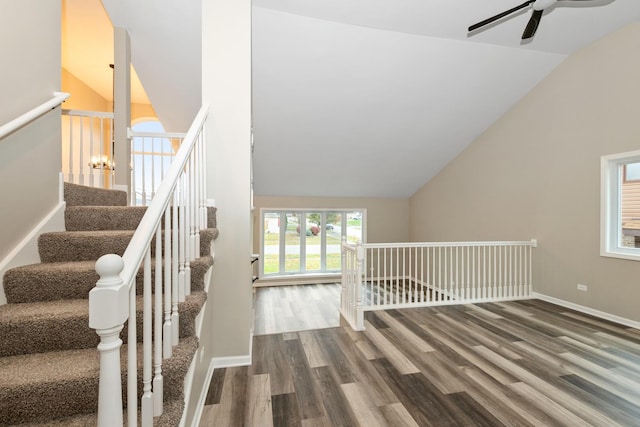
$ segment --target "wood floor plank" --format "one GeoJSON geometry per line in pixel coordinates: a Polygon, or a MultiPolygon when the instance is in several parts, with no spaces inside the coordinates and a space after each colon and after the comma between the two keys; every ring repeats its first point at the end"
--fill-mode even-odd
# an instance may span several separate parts
{"type": "Polygon", "coordinates": [[[269,427],[273,427],[273,420],[271,394],[270,378],[269,374],[253,375],[248,377],[248,395],[246,409],[246,413],[244,419],[250,425],[269,427]]]}
{"type": "Polygon", "coordinates": [[[319,418],[325,416],[324,411],[320,397],[320,393],[317,385],[313,379],[313,374],[307,362],[303,347],[299,340],[292,340],[285,343],[287,352],[288,360],[291,370],[294,389],[297,399],[301,417],[304,420],[319,418]]]}
{"type": "Polygon", "coordinates": [[[526,397],[528,401],[542,411],[544,411],[556,420],[557,425],[568,425],[578,427],[582,427],[593,426],[591,424],[552,400],[527,384],[521,382],[508,385],[511,389],[522,397],[526,397]]]}
{"type": "Polygon", "coordinates": [[[381,311],[377,313],[381,320],[385,322],[393,332],[394,334],[398,334],[402,336],[412,343],[412,345],[422,352],[433,352],[434,348],[430,346],[430,345],[392,316],[384,311],[381,311]]]}
{"type": "Polygon", "coordinates": [[[323,366],[327,366],[328,362],[327,363],[328,358],[318,342],[313,331],[300,331],[298,334],[310,367],[313,368],[323,366]]]}
{"type": "Polygon", "coordinates": [[[401,374],[407,374],[420,372],[418,368],[400,351],[387,340],[372,324],[365,320],[365,334],[372,342],[389,360],[401,374]]]}
{"type": "Polygon", "coordinates": [[[222,368],[220,369],[214,369],[205,401],[205,405],[211,405],[220,403],[220,400],[224,383],[226,369],[222,368]]]}
{"type": "Polygon", "coordinates": [[[501,383],[506,384],[517,382],[516,378],[506,372],[498,366],[477,355],[477,353],[467,348],[462,344],[456,341],[453,337],[447,336],[431,328],[429,330],[431,334],[451,349],[466,359],[465,365],[472,365],[476,366],[501,383]]]}
{"type": "Polygon", "coordinates": [[[495,363],[499,363],[505,369],[528,385],[532,389],[534,389],[565,408],[570,411],[573,411],[598,426],[615,426],[618,424],[611,419],[586,405],[569,394],[555,387],[543,376],[538,376],[484,347],[477,347],[476,350],[487,358],[495,363]]]}
{"type": "MultiPolygon", "coordinates": [[[[366,313],[366,330],[358,333],[345,326],[305,331],[288,330],[254,337],[251,367],[217,369],[213,372],[200,427],[232,427],[269,425],[310,427],[357,426],[461,426],[558,427],[582,425],[640,427],[640,332],[542,301],[522,301],[381,311],[366,313]]],[[[265,320],[273,327],[309,322],[323,325],[318,315],[308,313],[304,304],[316,305],[338,293],[330,287],[317,286],[306,290],[305,297],[299,298],[293,288],[272,290],[273,307],[281,313],[256,308],[256,325],[265,320]]]]}
{"type": "MultiPolygon", "coordinates": [[[[383,378],[373,366],[359,348],[352,340],[349,334],[345,333],[339,335],[338,343],[344,352],[351,355],[350,359],[354,370],[355,382],[362,385],[373,402],[378,406],[386,405],[398,402],[398,399],[391,390],[383,378]]],[[[358,332],[365,340],[364,333],[358,332]]]]}
{"type": "Polygon", "coordinates": [[[386,419],[388,426],[401,427],[420,427],[416,422],[411,416],[405,407],[400,403],[394,403],[396,404],[391,404],[381,407],[381,411],[386,419]]]}
{"type": "Polygon", "coordinates": [[[272,400],[271,401],[272,405],[273,423],[274,427],[298,427],[302,426],[302,421],[295,393],[288,394],[281,394],[272,396],[272,400]]]}
{"type": "Polygon", "coordinates": [[[341,384],[342,390],[351,409],[352,410],[359,425],[370,427],[385,427],[386,423],[384,415],[375,403],[371,399],[366,391],[357,383],[341,384]]]}
{"type": "Polygon", "coordinates": [[[474,367],[460,367],[461,371],[470,379],[467,391],[473,397],[498,419],[504,424],[508,426],[528,427],[547,426],[553,425],[555,421],[547,416],[544,412],[534,410],[526,399],[522,398],[517,398],[509,391],[508,386],[499,383],[482,371],[474,367]]]}
{"type": "Polygon", "coordinates": [[[351,408],[348,404],[337,379],[332,373],[329,367],[319,367],[312,369],[316,382],[318,386],[326,418],[335,426],[353,426],[357,425],[356,417],[351,408]]]}

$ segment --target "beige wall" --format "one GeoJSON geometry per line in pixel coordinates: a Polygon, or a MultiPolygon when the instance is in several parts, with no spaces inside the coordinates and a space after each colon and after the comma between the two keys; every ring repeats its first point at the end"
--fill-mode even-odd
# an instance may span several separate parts
{"type": "Polygon", "coordinates": [[[112,107],[111,103],[63,67],[62,72],[62,91],[72,94],[64,104],[64,109],[96,111],[104,112],[107,111],[112,111],[112,107]]]}
{"type": "Polygon", "coordinates": [[[291,208],[304,209],[308,208],[323,209],[367,209],[367,242],[374,243],[404,242],[409,240],[409,199],[403,198],[320,198],[306,197],[288,197],[254,196],[253,237],[253,253],[259,253],[260,237],[260,208],[291,208]]]}
{"type": "Polygon", "coordinates": [[[640,149],[640,47],[640,23],[635,23],[601,40],[571,56],[506,114],[494,124],[441,172],[415,194],[410,201],[412,240],[515,240],[537,238],[540,246],[535,250],[535,291],[571,302],[635,320],[640,320],[640,313],[637,308],[640,297],[640,263],[599,256],[600,216],[600,156],[640,149]],[[588,284],[589,292],[576,291],[577,283],[588,284]]]}
{"type": "MultiPolygon", "coordinates": [[[[52,98],[54,92],[60,90],[60,64],[61,2],[45,0],[26,0],[17,2],[3,2],[0,18],[0,41],[3,67],[0,67],[0,92],[3,100],[12,100],[0,103],[0,124],[4,124],[52,98]]],[[[55,109],[21,129],[0,140],[0,223],[2,227],[0,234],[0,262],[58,203],[58,179],[61,163],[60,109],[55,109]]]]}
{"type": "MultiPolygon", "coordinates": [[[[85,110],[92,111],[109,112],[113,110],[113,106],[112,102],[106,99],[71,73],[65,69],[62,69],[62,91],[70,93],[71,97],[64,103],[64,109],[70,109],[85,110]]],[[[139,121],[148,120],[157,120],[157,116],[153,108],[150,104],[131,103],[131,119],[133,124],[139,121]]]]}

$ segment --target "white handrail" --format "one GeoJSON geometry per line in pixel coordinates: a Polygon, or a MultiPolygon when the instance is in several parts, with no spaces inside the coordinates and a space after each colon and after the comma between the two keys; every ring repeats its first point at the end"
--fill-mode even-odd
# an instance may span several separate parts
{"type": "Polygon", "coordinates": [[[163,392],[162,359],[171,357],[171,346],[178,344],[179,323],[178,302],[184,301],[185,291],[182,287],[190,287],[190,263],[199,253],[194,246],[199,243],[199,230],[206,227],[206,215],[196,215],[207,202],[203,198],[207,191],[196,191],[206,185],[204,149],[204,126],[208,113],[208,106],[202,106],[157,191],[156,195],[147,209],[122,257],[112,254],[101,257],[95,265],[100,279],[89,295],[89,325],[95,329],[101,340],[98,349],[100,353],[100,390],[98,410],[98,427],[122,426],[122,420],[113,418],[113,413],[122,413],[122,397],[119,387],[121,374],[119,352],[122,342],[118,336],[124,322],[128,321],[127,384],[127,424],[131,427],[138,425],[138,404],[141,409],[141,422],[144,427],[153,425],[153,417],[163,413],[163,392]],[[142,398],[138,402],[137,357],[136,343],[138,339],[137,331],[136,276],[143,265],[142,383],[142,398]],[[156,238],[154,289],[152,294],[151,242],[156,238]],[[162,263],[167,282],[163,284],[162,263]],[[179,256],[180,266],[175,265],[179,256]],[[164,218],[164,230],[160,227],[164,218]],[[165,248],[163,253],[162,240],[165,248]]]}
{"type": "Polygon", "coordinates": [[[128,127],[128,138],[140,137],[163,138],[185,138],[187,134],[182,132],[147,132],[135,131],[128,127]]]}
{"type": "Polygon", "coordinates": [[[80,110],[62,109],[62,114],[65,115],[83,117],[106,118],[113,119],[115,113],[111,112],[105,112],[85,110],[80,110]]]}
{"type": "Polygon", "coordinates": [[[0,139],[1,139],[44,114],[60,105],[65,100],[71,95],[63,92],[54,92],[54,97],[31,110],[14,119],[2,126],[0,126],[0,139]]]}

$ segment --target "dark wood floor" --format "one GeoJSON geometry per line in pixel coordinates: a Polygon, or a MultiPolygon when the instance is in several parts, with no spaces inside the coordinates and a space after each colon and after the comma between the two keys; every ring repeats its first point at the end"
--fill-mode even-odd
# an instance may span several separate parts
{"type": "Polygon", "coordinates": [[[347,326],[318,330],[255,336],[252,366],[215,370],[200,426],[588,426],[640,426],[640,332],[536,300],[528,301],[367,312],[366,332],[354,332],[347,326]]]}

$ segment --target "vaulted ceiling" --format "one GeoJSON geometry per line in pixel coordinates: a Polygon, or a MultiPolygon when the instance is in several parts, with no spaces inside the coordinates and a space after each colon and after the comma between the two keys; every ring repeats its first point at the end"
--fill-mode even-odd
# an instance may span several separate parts
{"type": "MultiPolygon", "coordinates": [[[[534,39],[524,42],[520,38],[531,13],[529,7],[469,35],[466,27],[517,5],[521,0],[257,0],[253,0],[253,99],[255,192],[259,195],[352,197],[409,197],[526,94],[571,53],[632,21],[640,20],[640,0],[562,0],[546,11],[534,39]]],[[[167,129],[181,130],[198,109],[201,77],[200,2],[102,0],[113,24],[130,29],[133,61],[153,105],[167,129]]],[[[540,124],[532,117],[532,132],[540,124]]]]}

